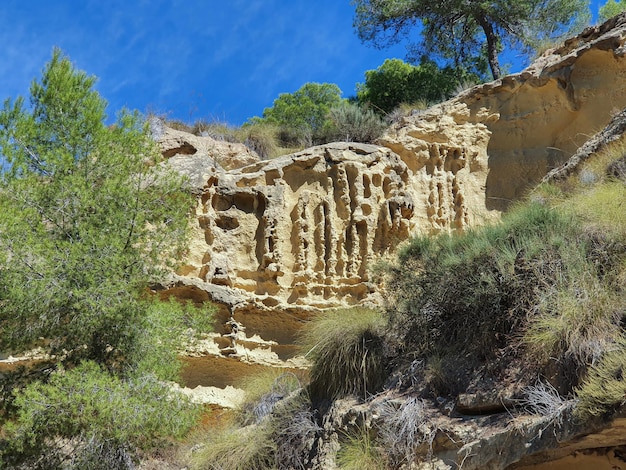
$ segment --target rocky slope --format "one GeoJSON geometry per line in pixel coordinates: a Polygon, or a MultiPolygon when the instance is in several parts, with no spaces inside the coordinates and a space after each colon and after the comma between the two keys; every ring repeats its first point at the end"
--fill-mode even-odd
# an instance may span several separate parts
{"type": "MultiPolygon", "coordinates": [[[[247,330],[237,332],[237,340],[246,346],[233,356],[252,362],[267,363],[254,350],[277,354],[268,339],[283,344],[292,342],[300,321],[321,309],[337,306],[380,303],[382,286],[371,271],[377,261],[393,255],[399,245],[414,234],[466,229],[498,218],[502,211],[522,197],[552,169],[565,163],[589,138],[605,127],[626,105],[625,15],[586,31],[557,48],[549,51],[523,72],[468,90],[452,100],[400,119],[376,144],[334,143],[228,170],[189,136],[177,133],[174,140],[163,139],[163,152],[173,166],[190,175],[199,195],[191,251],[179,273],[162,286],[164,295],[173,295],[201,302],[211,300],[222,306],[220,320],[234,319],[247,330]]],[[[568,468],[572,459],[593,461],[590,449],[602,449],[603,458],[610,454],[612,468],[622,468],[623,425],[622,420],[589,422],[584,428],[568,419],[568,402],[556,414],[512,419],[507,413],[492,414],[470,398],[462,415],[451,412],[459,405],[442,402],[429,411],[428,463],[414,468],[477,469],[527,468],[540,462],[563,459],[552,468],[568,468]]],[[[363,422],[376,422],[378,413],[375,402],[365,406],[349,401],[336,403],[325,419],[316,463],[319,468],[333,468],[338,435],[363,422]]],[[[227,348],[218,340],[204,351],[223,356],[227,348]]],[[[287,354],[273,361],[274,366],[290,367],[287,354]]],[[[574,172],[575,159],[560,172],[574,172]]],[[[403,396],[386,397],[401,404],[403,396]]]]}

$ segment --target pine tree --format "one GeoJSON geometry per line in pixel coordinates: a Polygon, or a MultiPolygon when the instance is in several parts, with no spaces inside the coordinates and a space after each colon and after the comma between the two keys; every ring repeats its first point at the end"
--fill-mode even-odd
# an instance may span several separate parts
{"type": "Polygon", "coordinates": [[[380,47],[399,42],[415,28],[421,31],[422,40],[418,42],[416,58],[425,54],[430,58],[436,57],[446,60],[452,60],[455,67],[464,66],[482,56],[486,57],[495,80],[502,75],[498,55],[505,45],[532,49],[538,42],[561,35],[572,27],[579,27],[588,20],[586,0],[497,0],[493,1],[471,0],[354,0],[356,11],[354,25],[361,39],[380,47]]]}
{"type": "Polygon", "coordinates": [[[23,458],[48,452],[41,449],[54,443],[54,437],[74,439],[78,449],[90,442],[104,442],[108,456],[125,454],[129,445],[145,443],[174,429],[168,419],[190,424],[182,415],[181,402],[158,380],[174,378],[177,372],[175,344],[189,317],[189,310],[175,303],[154,301],[148,294],[150,283],[163,274],[185,247],[186,227],[192,200],[182,178],[159,163],[159,153],[140,114],[122,111],[114,124],[107,126],[106,103],[94,89],[95,78],[77,69],[61,51],[55,50],[39,81],[32,82],[28,107],[22,98],[6,101],[0,113],[0,153],[5,161],[0,176],[0,351],[7,353],[39,347],[49,354],[45,374],[30,372],[25,383],[16,384],[5,378],[0,403],[15,420],[13,427],[0,432],[8,441],[0,445],[0,459],[23,458]],[[136,431],[142,426],[123,424],[138,433],[133,440],[116,427],[132,418],[122,414],[131,413],[137,423],[151,423],[149,429],[136,431]],[[143,406],[113,407],[99,399],[108,392],[111,400],[143,401],[143,406]],[[81,416],[86,408],[93,415],[91,420],[81,416]],[[70,392],[77,387],[84,392],[70,392]]]}

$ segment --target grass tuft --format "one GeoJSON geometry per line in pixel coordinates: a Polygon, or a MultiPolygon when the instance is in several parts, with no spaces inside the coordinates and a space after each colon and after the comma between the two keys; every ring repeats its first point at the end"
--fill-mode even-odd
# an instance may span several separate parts
{"type": "Polygon", "coordinates": [[[275,459],[276,445],[271,437],[272,430],[268,423],[240,428],[229,428],[212,432],[207,442],[193,457],[192,470],[271,470],[276,468],[275,459]]]}
{"type": "Polygon", "coordinates": [[[386,470],[386,460],[379,447],[378,448],[368,429],[364,427],[359,427],[354,433],[346,435],[337,454],[337,462],[339,470],[386,470]]]}
{"type": "Polygon", "coordinates": [[[365,399],[381,387],[385,377],[384,342],[382,335],[386,322],[380,312],[362,308],[333,310],[320,314],[304,327],[300,342],[304,350],[313,362],[310,372],[310,391],[313,399],[334,399],[353,394],[365,399]]]}
{"type": "Polygon", "coordinates": [[[626,380],[624,376],[626,372],[626,344],[623,340],[616,349],[607,353],[597,365],[590,370],[580,387],[576,388],[576,395],[579,401],[575,411],[576,415],[580,418],[585,419],[595,416],[601,416],[607,414],[626,403],[626,380]]]}
{"type": "Polygon", "coordinates": [[[271,369],[256,375],[245,377],[238,386],[244,390],[245,394],[245,398],[244,402],[240,407],[240,419],[243,424],[248,424],[259,423],[266,417],[271,414],[278,403],[302,387],[300,379],[294,373],[271,369]]]}

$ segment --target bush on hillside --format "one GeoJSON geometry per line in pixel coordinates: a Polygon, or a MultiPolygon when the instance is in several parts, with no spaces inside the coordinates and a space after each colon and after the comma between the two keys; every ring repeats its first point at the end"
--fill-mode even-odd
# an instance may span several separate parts
{"type": "Polygon", "coordinates": [[[332,140],[369,143],[381,136],[387,126],[385,122],[375,113],[370,109],[365,109],[356,104],[346,102],[337,107],[332,108],[329,112],[329,118],[334,127],[332,140]]]}
{"type": "Polygon", "coordinates": [[[304,147],[329,142],[329,132],[332,132],[332,124],[328,118],[328,113],[331,108],[340,105],[342,101],[340,89],[335,84],[325,83],[307,83],[293,93],[283,93],[273,101],[273,106],[265,109],[262,117],[253,117],[248,123],[255,124],[272,124],[279,127],[279,138],[283,147],[292,147],[297,146],[304,147]]]}
{"type": "Polygon", "coordinates": [[[615,345],[621,334],[620,322],[624,312],[623,296],[606,282],[624,259],[624,246],[616,243],[605,245],[599,252],[595,236],[581,222],[580,214],[538,203],[528,203],[513,210],[504,216],[501,223],[473,230],[463,235],[446,235],[416,238],[400,253],[400,264],[393,272],[390,287],[394,301],[390,310],[392,334],[401,344],[400,348],[407,352],[413,350],[425,357],[465,357],[480,361],[495,358],[497,352],[516,344],[523,346],[528,357],[543,363],[557,361],[566,381],[574,386],[590,364],[615,345]],[[608,257],[614,260],[609,264],[601,263],[608,257]]]}
{"type": "Polygon", "coordinates": [[[60,370],[51,375],[47,383],[33,382],[17,393],[14,405],[17,410],[16,418],[6,426],[6,444],[1,453],[1,461],[8,465],[26,465],[29,469],[39,465],[45,468],[54,468],[49,459],[63,458],[71,463],[62,468],[93,468],[126,469],[134,468],[133,464],[136,448],[149,449],[168,436],[180,436],[187,432],[196,420],[196,412],[184,396],[172,393],[169,387],[154,376],[146,376],[128,381],[117,378],[93,362],[85,362],[70,370],[60,370]]]}

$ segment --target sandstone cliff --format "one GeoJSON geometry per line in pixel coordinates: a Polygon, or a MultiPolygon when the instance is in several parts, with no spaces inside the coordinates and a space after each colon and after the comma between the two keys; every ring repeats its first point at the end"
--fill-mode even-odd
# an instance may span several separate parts
{"type": "MultiPolygon", "coordinates": [[[[376,145],[333,143],[267,161],[259,161],[228,171],[182,133],[162,144],[170,163],[193,177],[199,195],[191,251],[179,273],[166,286],[166,293],[201,301],[212,300],[223,306],[221,320],[231,316],[248,329],[236,335],[245,348],[234,353],[243,361],[255,360],[251,349],[292,341],[299,322],[316,310],[335,306],[379,302],[382,288],[372,270],[377,261],[393,255],[402,242],[415,234],[462,230],[493,220],[549,173],[575,155],[554,177],[570,174],[578,164],[610,140],[621,137],[624,127],[620,110],[626,106],[626,88],[620,85],[626,75],[626,15],[586,31],[543,55],[525,71],[466,91],[454,99],[406,117],[392,125],[376,145]],[[586,146],[582,145],[609,123],[614,115],[620,117],[586,146]]],[[[490,389],[487,398],[479,393],[461,393],[453,403],[442,397],[424,404],[424,419],[421,423],[423,463],[407,464],[406,468],[483,469],[526,468],[539,462],[562,459],[554,468],[568,468],[573,459],[599,465],[592,457],[595,452],[617,469],[624,444],[622,414],[611,424],[602,418],[582,425],[570,419],[573,402],[563,399],[548,413],[526,413],[516,397],[499,394],[492,383],[481,385],[490,389]],[[518,408],[515,418],[506,408],[518,408]]],[[[333,468],[340,434],[376,425],[384,405],[403,406],[408,397],[390,392],[364,404],[351,399],[335,402],[323,417],[311,468],[333,468]]],[[[215,344],[197,352],[226,355],[218,337],[215,344]]],[[[274,366],[290,367],[289,362],[277,356],[271,361],[274,366]]]]}
{"type": "Polygon", "coordinates": [[[219,159],[211,153],[219,144],[170,130],[161,139],[163,151],[173,164],[191,174],[201,195],[198,205],[196,226],[191,253],[178,281],[206,291],[220,290],[232,305],[247,311],[301,306],[321,308],[376,300],[377,287],[370,274],[375,261],[393,253],[400,242],[415,234],[464,229],[496,219],[509,204],[521,197],[553,168],[566,161],[582,143],[608,123],[614,113],[626,106],[626,88],[620,85],[626,75],[625,48],[626,18],[622,15],[598,27],[592,28],[543,55],[525,71],[468,90],[452,100],[399,120],[379,141],[379,146],[340,143],[321,146],[271,161],[264,161],[228,171],[223,168],[256,160],[248,150],[229,146],[225,153],[238,153],[236,159],[220,152],[219,159]]]}

